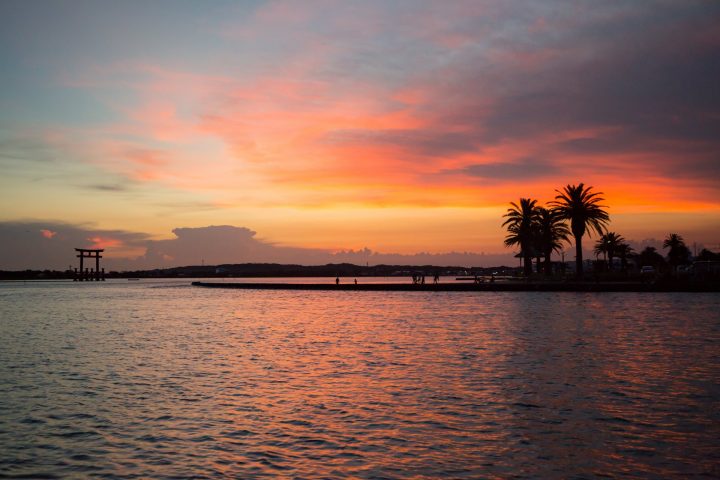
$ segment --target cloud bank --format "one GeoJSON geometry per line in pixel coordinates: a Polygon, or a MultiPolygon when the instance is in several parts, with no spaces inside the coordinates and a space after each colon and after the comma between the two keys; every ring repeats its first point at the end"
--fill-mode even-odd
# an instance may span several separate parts
{"type": "Polygon", "coordinates": [[[320,265],[330,263],[379,264],[482,266],[513,265],[517,262],[511,254],[483,254],[463,252],[402,254],[381,253],[366,249],[337,251],[281,246],[256,238],[256,232],[244,227],[227,226],[212,226],[196,228],[179,228],[172,230],[176,238],[164,240],[153,240],[146,234],[112,230],[100,230],[79,226],[48,222],[1,222],[0,227],[0,242],[3,246],[0,256],[0,269],[7,270],[76,268],[77,262],[75,248],[106,248],[102,262],[107,271],[161,268],[192,265],[214,265],[240,263],[277,263],[311,265],[320,265]]]}

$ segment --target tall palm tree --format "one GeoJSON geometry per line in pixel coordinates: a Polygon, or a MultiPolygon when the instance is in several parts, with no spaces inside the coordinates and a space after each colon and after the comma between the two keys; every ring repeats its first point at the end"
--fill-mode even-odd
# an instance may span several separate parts
{"type": "Polygon", "coordinates": [[[670,233],[663,242],[663,248],[670,248],[668,255],[668,262],[674,270],[680,264],[688,263],[690,256],[690,249],[685,245],[683,237],[675,233],[670,233]]]}
{"type": "Polygon", "coordinates": [[[619,253],[619,246],[626,241],[623,237],[614,232],[607,232],[601,236],[599,240],[596,243],[594,251],[596,254],[603,253],[607,256],[608,266],[608,270],[612,270],[613,260],[615,256],[619,253]]]}
{"type": "Polygon", "coordinates": [[[526,198],[521,198],[519,204],[511,202],[511,206],[503,217],[506,219],[501,226],[507,227],[508,233],[504,242],[506,246],[519,245],[523,259],[524,274],[527,278],[532,274],[533,236],[533,231],[537,213],[536,205],[537,200],[526,198]]]}
{"type": "Polygon", "coordinates": [[[532,255],[535,259],[536,270],[535,271],[539,273],[542,271],[542,267],[541,263],[543,255],[543,249],[541,233],[539,223],[539,217],[540,207],[536,207],[536,213],[535,218],[532,225],[532,255]]]}
{"type": "Polygon", "coordinates": [[[537,213],[537,229],[538,233],[540,250],[544,256],[544,271],[547,276],[551,275],[551,255],[553,251],[559,252],[562,248],[562,242],[569,242],[570,231],[565,224],[557,211],[538,206],[537,213]]]}
{"type": "Polygon", "coordinates": [[[592,186],[585,187],[583,182],[576,186],[568,184],[562,191],[556,190],[558,194],[554,201],[550,203],[559,213],[560,218],[570,221],[570,227],[575,240],[576,256],[576,275],[580,278],[583,272],[582,238],[588,229],[602,235],[604,226],[609,222],[609,214],[603,209],[607,207],[600,204],[604,199],[600,196],[603,192],[591,192],[592,186]]]}

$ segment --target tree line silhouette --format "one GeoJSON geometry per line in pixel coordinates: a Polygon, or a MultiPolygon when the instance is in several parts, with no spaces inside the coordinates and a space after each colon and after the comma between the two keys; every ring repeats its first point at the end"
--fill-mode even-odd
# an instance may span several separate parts
{"type": "MultiPolygon", "coordinates": [[[[614,258],[620,258],[622,272],[627,271],[629,258],[635,257],[639,264],[659,268],[669,265],[674,271],[678,266],[690,263],[691,253],[681,236],[675,233],[669,234],[663,243],[663,248],[669,249],[667,260],[653,247],[648,246],[637,255],[621,235],[606,229],[611,220],[602,199],[603,192],[593,192],[593,186],[567,184],[562,190],[555,190],[557,196],[545,206],[539,206],[537,200],[528,198],[520,198],[519,203],[511,202],[511,206],[503,216],[504,220],[502,226],[506,228],[508,233],[504,241],[505,247],[518,246],[523,260],[523,271],[526,278],[532,274],[532,259],[537,258],[537,272],[543,271],[549,277],[552,273],[551,256],[553,252],[562,252],[564,243],[570,243],[572,237],[575,247],[576,277],[583,277],[583,257],[582,240],[586,233],[590,234],[597,233],[599,237],[594,246],[594,253],[598,256],[603,254],[609,270],[612,270],[614,258]],[[539,262],[544,256],[544,263],[539,262]]],[[[715,260],[714,256],[718,255],[704,249],[697,259],[715,260]]]]}

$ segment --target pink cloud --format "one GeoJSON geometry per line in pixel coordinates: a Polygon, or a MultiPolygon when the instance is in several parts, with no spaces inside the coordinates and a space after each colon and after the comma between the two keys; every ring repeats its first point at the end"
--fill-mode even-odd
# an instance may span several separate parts
{"type": "Polygon", "coordinates": [[[48,238],[46,239],[51,239],[58,234],[57,233],[57,232],[51,230],[45,229],[41,229],[40,231],[43,237],[48,238]]]}
{"type": "Polygon", "coordinates": [[[122,240],[110,237],[96,236],[87,238],[87,241],[92,242],[88,248],[94,249],[98,249],[119,248],[123,246],[122,240]]]}

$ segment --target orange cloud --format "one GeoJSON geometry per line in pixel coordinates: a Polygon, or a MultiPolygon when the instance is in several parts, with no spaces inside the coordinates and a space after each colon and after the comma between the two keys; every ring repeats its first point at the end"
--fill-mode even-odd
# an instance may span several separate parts
{"type": "MultiPolygon", "coordinates": [[[[622,126],[582,124],[555,129],[540,128],[487,140],[487,128],[499,108],[506,108],[493,91],[473,96],[471,113],[465,97],[446,93],[446,85],[439,85],[421,76],[399,86],[349,83],[341,87],[315,77],[303,64],[287,66],[288,76],[270,75],[236,79],[143,67],[148,80],[136,86],[142,100],[132,108],[122,107],[133,121],[125,131],[117,124],[97,146],[101,165],[140,182],[156,183],[188,191],[212,193],[216,205],[304,206],[311,208],[342,208],[353,205],[366,206],[464,207],[500,206],[520,196],[534,196],[548,201],[563,184],[583,181],[607,192],[618,211],[718,209],[713,188],[698,188],[690,179],[680,182],[663,171],[648,171],[648,164],[669,168],[676,163],[675,151],[682,151],[687,144],[679,141],[654,146],[649,142],[610,152],[605,147],[624,132],[622,126]],[[472,124],[463,117],[472,113],[472,124]]],[[[516,53],[498,62],[522,71],[535,70],[544,61],[556,61],[553,52],[516,53]]],[[[449,68],[444,73],[451,79],[454,74],[449,68]]]]}
{"type": "Polygon", "coordinates": [[[51,239],[58,234],[57,233],[57,232],[51,230],[45,229],[41,229],[40,231],[43,237],[48,238],[46,239],[51,239]]]}
{"type": "Polygon", "coordinates": [[[88,248],[93,249],[99,249],[118,248],[123,246],[123,241],[109,237],[96,236],[87,238],[88,242],[92,242],[88,248]]]}

